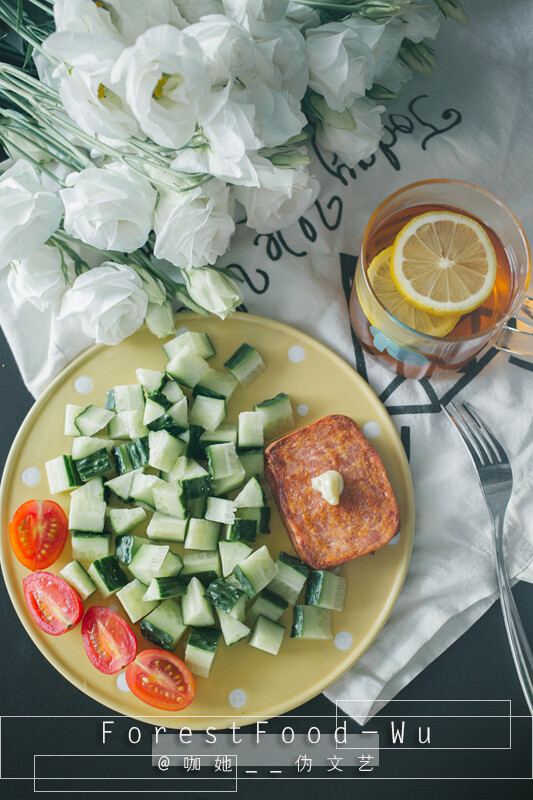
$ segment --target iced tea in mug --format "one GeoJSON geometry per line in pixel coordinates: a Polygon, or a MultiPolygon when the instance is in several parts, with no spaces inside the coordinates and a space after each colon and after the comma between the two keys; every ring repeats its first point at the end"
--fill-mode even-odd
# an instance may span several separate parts
{"type": "MultiPolygon", "coordinates": [[[[364,349],[388,367],[404,377],[421,378],[440,375],[460,369],[473,358],[481,355],[492,345],[523,355],[533,355],[533,332],[519,333],[506,323],[517,313],[527,322],[533,321],[533,299],[525,296],[531,273],[531,257],[526,237],[518,219],[498,198],[481,188],[464,182],[447,180],[431,180],[412,184],[391,195],[374,212],[365,230],[350,301],[350,315],[353,329],[364,349]],[[454,314],[454,308],[435,314],[411,305],[413,299],[397,276],[392,281],[390,268],[393,244],[398,254],[402,243],[414,240],[410,230],[421,231],[418,247],[424,253],[424,225],[447,218],[458,221],[468,235],[479,236],[482,244],[488,240],[492,271],[486,294],[471,310],[454,314]]],[[[420,263],[420,270],[425,268],[423,259],[417,260],[410,265],[420,263]]],[[[442,258],[443,270],[452,263],[442,258]]],[[[420,305],[416,291],[413,300],[420,305]]]]}

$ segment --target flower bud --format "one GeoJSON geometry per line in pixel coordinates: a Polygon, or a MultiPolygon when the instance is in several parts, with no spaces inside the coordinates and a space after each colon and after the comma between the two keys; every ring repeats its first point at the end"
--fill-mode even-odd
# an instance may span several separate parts
{"type": "Polygon", "coordinates": [[[170,300],[166,299],[161,304],[149,302],[147,312],[145,318],[145,322],[150,331],[159,338],[164,338],[174,333],[175,329],[175,322],[174,313],[170,300]]]}
{"type": "Polygon", "coordinates": [[[242,295],[236,283],[224,273],[212,268],[192,268],[183,272],[188,291],[193,301],[207,310],[223,319],[229,314],[233,313],[242,301],[242,295]]]}

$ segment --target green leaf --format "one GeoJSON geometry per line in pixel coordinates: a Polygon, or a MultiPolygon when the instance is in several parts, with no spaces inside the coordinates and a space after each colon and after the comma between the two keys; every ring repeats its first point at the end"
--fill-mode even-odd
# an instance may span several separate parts
{"type": "Polygon", "coordinates": [[[374,83],[372,87],[366,91],[366,97],[378,101],[382,100],[383,101],[396,99],[396,93],[388,89],[380,84],[374,83]]]}
{"type": "Polygon", "coordinates": [[[469,21],[468,15],[458,0],[434,0],[435,3],[444,16],[455,21],[467,24],[469,21]]]}

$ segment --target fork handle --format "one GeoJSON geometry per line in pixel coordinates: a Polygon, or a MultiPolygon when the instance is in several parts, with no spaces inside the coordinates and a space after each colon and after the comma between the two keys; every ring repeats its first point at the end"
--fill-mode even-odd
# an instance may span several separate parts
{"type": "Polygon", "coordinates": [[[505,626],[518,676],[530,712],[533,716],[533,655],[517,608],[514,599],[504,558],[503,545],[503,536],[504,514],[496,514],[493,519],[494,529],[494,538],[493,536],[496,569],[502,610],[505,626]]]}

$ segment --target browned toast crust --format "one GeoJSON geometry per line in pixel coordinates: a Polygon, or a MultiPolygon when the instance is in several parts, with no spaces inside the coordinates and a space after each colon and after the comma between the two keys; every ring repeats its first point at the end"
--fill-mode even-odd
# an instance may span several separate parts
{"type": "Polygon", "coordinates": [[[327,569],[359,557],[384,545],[398,532],[400,525],[397,503],[380,458],[352,419],[343,415],[329,415],[272,443],[265,451],[265,471],[277,505],[294,547],[300,558],[315,569],[327,569]],[[336,470],[343,476],[344,486],[338,505],[331,505],[311,485],[311,479],[329,470],[336,470]]]}

